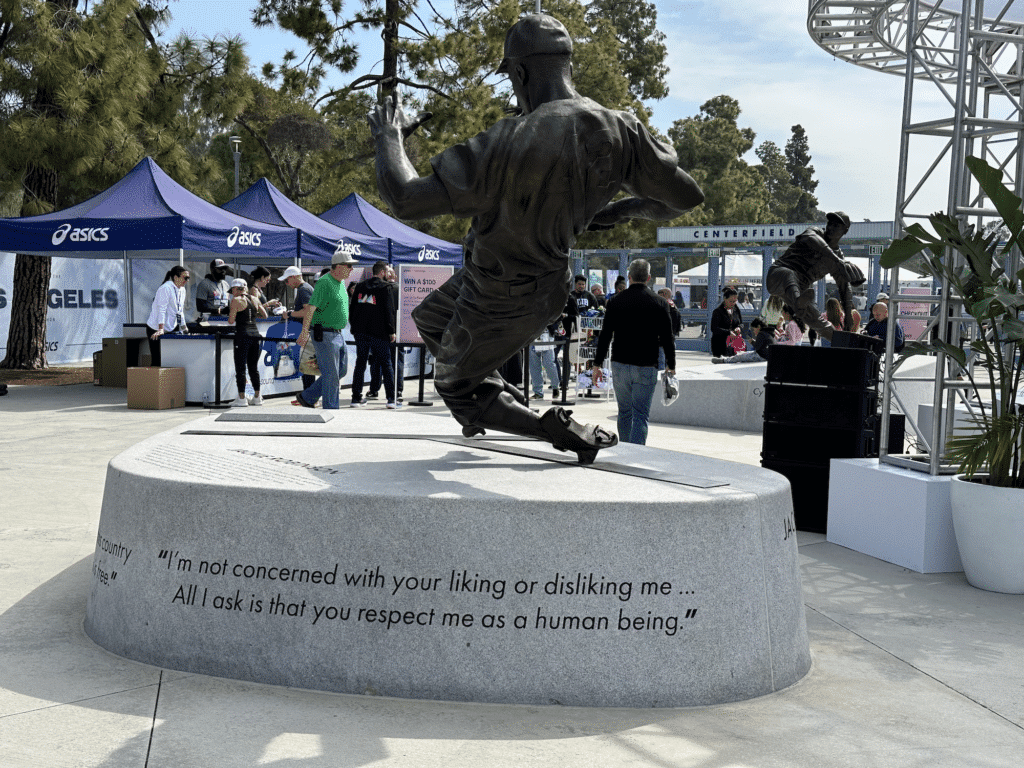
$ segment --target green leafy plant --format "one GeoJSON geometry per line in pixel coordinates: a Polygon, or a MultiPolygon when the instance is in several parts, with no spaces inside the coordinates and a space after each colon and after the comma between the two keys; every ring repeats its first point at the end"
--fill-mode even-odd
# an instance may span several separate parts
{"type": "Polygon", "coordinates": [[[1014,245],[1024,250],[1022,200],[1003,184],[1000,170],[973,156],[964,162],[1003,220],[1004,231],[1000,226],[987,236],[941,212],[928,217],[935,235],[917,223],[907,228],[905,237],[893,242],[882,255],[880,264],[887,269],[917,258],[925,271],[938,279],[945,277],[952,295],[962,299],[965,309],[979,326],[978,338],[970,343],[970,350],[977,355],[976,366],[987,372],[987,388],[976,381],[963,348],[939,339],[908,343],[906,355],[942,351],[959,364],[970,381],[981,408],[969,418],[970,426],[947,439],[946,455],[968,479],[987,471],[989,485],[1024,489],[1024,403],[1018,406],[1024,349],[1024,324],[1019,317],[1024,309],[1024,269],[1008,275],[1003,265],[1014,245]],[[1010,233],[1004,245],[1000,248],[999,231],[1010,233]],[[946,255],[950,249],[963,257],[957,260],[946,255]]]}

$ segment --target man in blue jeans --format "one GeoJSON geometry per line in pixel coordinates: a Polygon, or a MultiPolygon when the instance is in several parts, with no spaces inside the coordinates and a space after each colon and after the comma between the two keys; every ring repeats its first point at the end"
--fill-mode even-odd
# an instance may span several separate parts
{"type": "Polygon", "coordinates": [[[352,265],[357,262],[350,254],[342,252],[338,249],[333,256],[331,270],[318,280],[308,304],[309,309],[303,318],[303,328],[297,341],[301,348],[310,340],[310,327],[314,328],[313,344],[321,374],[314,383],[297,395],[296,404],[312,409],[322,396],[324,409],[338,409],[340,377],[344,375],[347,364],[347,351],[342,331],[348,323],[349,310],[347,289],[344,281],[351,275],[352,265]]]}
{"type": "Polygon", "coordinates": [[[594,381],[602,380],[601,367],[611,345],[612,382],[618,405],[618,431],[620,441],[642,445],[646,443],[649,413],[658,380],[659,349],[664,351],[667,376],[675,374],[675,351],[670,312],[667,302],[646,286],[650,276],[650,265],[645,259],[635,259],[628,267],[629,287],[608,303],[594,361],[594,381]]]}
{"type": "Polygon", "coordinates": [[[559,394],[560,376],[555,363],[552,325],[543,331],[534,344],[530,346],[529,356],[530,376],[533,394],[532,399],[544,399],[543,389],[544,385],[543,372],[547,372],[553,392],[553,398],[557,398],[559,394]]]}

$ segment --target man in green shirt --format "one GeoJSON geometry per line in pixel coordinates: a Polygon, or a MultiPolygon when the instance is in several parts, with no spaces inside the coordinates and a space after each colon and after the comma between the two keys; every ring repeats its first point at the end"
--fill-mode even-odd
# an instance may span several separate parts
{"type": "Polygon", "coordinates": [[[312,342],[321,374],[315,382],[298,394],[296,402],[301,406],[313,408],[322,395],[324,409],[339,410],[339,391],[340,379],[347,371],[347,350],[342,331],[348,323],[348,296],[345,281],[350,275],[356,260],[339,249],[333,256],[331,270],[318,280],[308,304],[309,308],[303,318],[303,329],[298,338],[298,345],[303,346],[310,341],[310,327],[315,330],[312,342]],[[322,326],[322,335],[316,330],[316,326],[322,326]]]}

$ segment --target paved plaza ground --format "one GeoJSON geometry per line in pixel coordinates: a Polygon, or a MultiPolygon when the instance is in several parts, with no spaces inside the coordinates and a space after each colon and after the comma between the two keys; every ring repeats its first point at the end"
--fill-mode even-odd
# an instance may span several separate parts
{"type": "MultiPolygon", "coordinates": [[[[962,574],[920,574],[828,543],[821,534],[798,535],[813,666],[807,677],[787,690],[754,700],[701,708],[644,710],[451,703],[323,693],[261,685],[155,668],[116,657],[93,643],[82,630],[107,462],[142,439],[205,415],[201,408],[154,411],[127,410],[124,389],[81,386],[14,386],[0,401],[0,494],[0,766],[140,768],[288,766],[298,768],[384,766],[419,768],[550,766],[554,768],[777,768],[885,767],[1016,768],[1024,763],[1024,597],[989,593],[969,587],[962,574]]],[[[760,434],[652,424],[648,446],[715,457],[745,465],[759,465],[760,434]]],[[[581,420],[614,426],[614,401],[581,399],[575,409],[581,420]]],[[[440,403],[425,410],[438,417],[438,431],[458,431],[440,403]]],[[[404,412],[386,412],[380,400],[380,418],[398,429],[404,412]]],[[[267,400],[266,409],[291,409],[286,399],[267,400]]],[[[872,488],[864,488],[863,504],[872,504],[872,488]]]]}

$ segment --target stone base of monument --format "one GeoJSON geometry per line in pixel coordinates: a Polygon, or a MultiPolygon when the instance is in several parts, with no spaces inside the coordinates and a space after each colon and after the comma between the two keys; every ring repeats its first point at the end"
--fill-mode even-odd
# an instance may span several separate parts
{"type": "Polygon", "coordinates": [[[624,444],[605,451],[587,468],[542,443],[497,435],[465,440],[447,415],[374,410],[342,412],[327,423],[238,422],[210,416],[146,440],[112,460],[108,470],[85,623],[88,636],[113,653],[156,666],[244,680],[337,692],[460,701],[639,707],[706,705],[771,694],[800,680],[810,663],[789,487],[780,474],[728,462],[624,444]]]}

